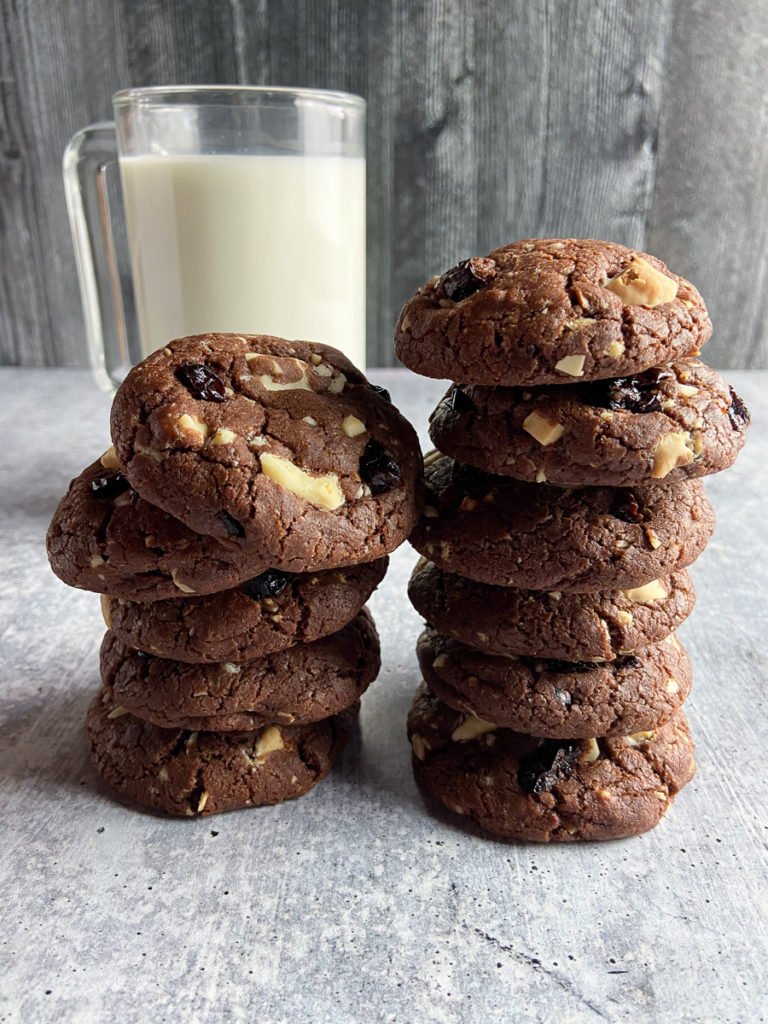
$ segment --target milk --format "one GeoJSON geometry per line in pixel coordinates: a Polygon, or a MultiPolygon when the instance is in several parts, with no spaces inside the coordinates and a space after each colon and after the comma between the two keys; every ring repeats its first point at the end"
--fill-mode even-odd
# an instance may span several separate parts
{"type": "Polygon", "coordinates": [[[359,368],[365,366],[365,161],[359,158],[254,155],[125,157],[120,164],[142,351],[145,355],[178,336],[209,331],[275,334],[283,337],[320,341],[341,349],[359,368]]]}

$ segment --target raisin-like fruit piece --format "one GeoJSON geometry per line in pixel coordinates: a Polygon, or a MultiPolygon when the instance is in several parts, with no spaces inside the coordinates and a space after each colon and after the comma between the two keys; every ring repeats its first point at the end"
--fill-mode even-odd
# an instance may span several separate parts
{"type": "Polygon", "coordinates": [[[219,403],[224,402],[226,397],[225,386],[222,380],[209,368],[203,364],[185,363],[176,370],[176,377],[195,399],[219,403]]]}
{"type": "Polygon", "coordinates": [[[535,794],[552,789],[557,782],[565,780],[571,775],[573,767],[580,754],[580,744],[559,740],[547,740],[519,763],[517,776],[520,786],[526,793],[535,794]]]}
{"type": "Polygon", "coordinates": [[[373,496],[386,491],[399,484],[401,477],[401,467],[391,454],[386,451],[378,441],[371,439],[367,443],[360,461],[360,475],[370,488],[373,496]]]}
{"type": "Polygon", "coordinates": [[[476,412],[476,407],[469,395],[460,387],[455,386],[447,397],[448,408],[453,412],[462,413],[476,412]]]}
{"type": "Polygon", "coordinates": [[[585,389],[585,399],[590,404],[610,409],[615,411],[620,410],[636,413],[647,413],[661,411],[662,398],[658,389],[664,380],[675,379],[674,372],[665,368],[654,368],[633,376],[622,377],[594,382],[585,389]]]}
{"type": "Polygon", "coordinates": [[[245,536],[245,529],[241,523],[227,512],[223,510],[219,512],[219,518],[225,527],[230,536],[241,538],[245,536]]]}
{"type": "Polygon", "coordinates": [[[444,273],[437,284],[447,299],[458,302],[483,289],[495,278],[497,271],[496,265],[493,260],[485,258],[471,258],[460,262],[457,266],[444,273]]]}
{"type": "Polygon", "coordinates": [[[128,481],[122,473],[117,472],[113,473],[107,473],[91,481],[91,491],[93,496],[101,500],[113,499],[131,488],[128,481]]]}
{"type": "Polygon", "coordinates": [[[575,674],[594,670],[597,666],[596,663],[582,661],[576,662],[572,662],[556,659],[536,659],[536,664],[543,665],[543,671],[561,674],[575,674]]]}
{"type": "Polygon", "coordinates": [[[380,396],[386,401],[390,403],[392,401],[390,393],[387,389],[382,386],[370,383],[369,384],[370,390],[380,396]]]}
{"type": "Polygon", "coordinates": [[[491,482],[488,474],[479,468],[467,465],[462,463],[454,462],[451,471],[452,481],[464,492],[471,492],[479,490],[487,491],[489,489],[491,482]]]}
{"type": "Polygon", "coordinates": [[[270,568],[263,573],[241,584],[241,588],[247,596],[255,600],[269,597],[273,598],[281,595],[290,581],[292,575],[270,568]]]}
{"type": "Polygon", "coordinates": [[[642,523],[645,519],[645,511],[636,494],[630,490],[620,490],[615,493],[610,512],[612,516],[621,520],[626,523],[637,524],[642,523]]]}
{"type": "Polygon", "coordinates": [[[736,430],[740,430],[748,426],[751,420],[750,414],[745,404],[738,394],[730,387],[731,404],[728,407],[728,416],[732,426],[736,430]]]}

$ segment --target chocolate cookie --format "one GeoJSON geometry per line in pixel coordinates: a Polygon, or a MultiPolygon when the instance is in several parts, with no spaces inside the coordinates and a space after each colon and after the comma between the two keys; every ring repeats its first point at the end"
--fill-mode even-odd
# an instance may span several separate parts
{"type": "Polygon", "coordinates": [[[396,353],[405,365],[421,375],[467,383],[514,386],[572,382],[577,378],[590,379],[618,377],[695,354],[711,336],[711,322],[697,289],[654,257],[613,243],[578,239],[528,239],[500,248],[486,256],[465,260],[421,288],[403,307],[396,329],[396,353]]]}
{"type": "Polygon", "coordinates": [[[223,734],[159,728],[114,706],[102,691],[91,704],[86,721],[92,759],[101,777],[120,794],[142,805],[175,816],[209,815],[233,809],[274,804],[303,795],[327,775],[355,729],[358,705],[323,721],[301,726],[271,726],[255,731],[223,734]]]}
{"type": "Polygon", "coordinates": [[[302,725],[332,716],[355,703],[378,675],[380,664],[379,641],[373,621],[367,610],[362,612],[351,623],[332,635],[248,662],[192,665],[144,654],[127,645],[110,631],[105,635],[101,649],[101,676],[105,691],[114,704],[161,727],[219,731],[251,731],[269,723],[302,725]]]}
{"type": "Polygon", "coordinates": [[[409,540],[416,550],[446,571],[491,584],[535,589],[583,592],[635,586],[691,564],[702,551],[714,527],[714,515],[700,481],[664,482],[627,489],[596,487],[572,490],[546,485],[526,483],[488,474],[435,452],[426,456],[426,502],[421,518],[409,540]]]}
{"type": "Polygon", "coordinates": [[[461,715],[422,688],[417,693],[408,720],[414,776],[425,791],[456,814],[467,816],[487,832],[504,839],[542,842],[616,839],[640,834],[657,824],[677,793],[695,775],[694,746],[682,711],[658,729],[615,738],[541,740],[461,715]]]}
{"type": "Polygon", "coordinates": [[[487,471],[537,483],[549,482],[567,486],[595,485],[628,486],[662,480],[677,481],[718,472],[731,465],[742,447],[750,416],[742,401],[717,372],[694,359],[629,377],[562,387],[544,387],[530,390],[476,387],[451,387],[432,415],[429,432],[436,447],[459,460],[487,471]]]}
{"type": "Polygon", "coordinates": [[[111,420],[113,441],[123,473],[142,496],[184,522],[192,529],[224,541],[235,538],[244,550],[274,567],[302,571],[374,560],[395,549],[407,536],[415,523],[421,498],[421,458],[414,430],[378,388],[373,388],[341,353],[324,345],[257,335],[206,334],[176,340],[132,369],[115,396],[111,420]]]}
{"type": "Polygon", "coordinates": [[[102,605],[106,625],[131,647],[162,657],[193,663],[245,661],[311,641],[339,630],[356,616],[386,573],[387,557],[368,563],[315,573],[291,574],[272,569],[230,590],[210,595],[139,603],[103,596],[102,605]]]}
{"type": "Polygon", "coordinates": [[[586,738],[594,736],[619,736],[655,728],[673,716],[691,691],[691,671],[688,656],[673,634],[660,643],[646,646],[636,653],[606,663],[568,662],[547,659],[519,658],[485,654],[427,628],[418,639],[417,652],[423,676],[430,690],[452,708],[498,726],[539,737],[560,738],[586,738]]]}
{"type": "Polygon", "coordinates": [[[488,585],[444,572],[422,558],[415,568],[408,587],[409,598],[419,613],[440,632],[487,653],[564,660],[573,662],[611,660],[662,640],[675,630],[692,610],[695,598],[692,582],[686,571],[681,570],[636,588],[581,594],[547,591],[524,590],[488,585]]]}
{"type": "Polygon", "coordinates": [[[48,530],[47,547],[50,564],[57,576],[70,586],[137,601],[150,601],[192,593],[207,594],[231,587],[264,571],[269,565],[252,556],[247,557],[235,541],[220,541],[194,532],[178,520],[141,498],[115,466],[114,453],[108,452],[71,482],[68,492],[59,504],[48,530]]]}

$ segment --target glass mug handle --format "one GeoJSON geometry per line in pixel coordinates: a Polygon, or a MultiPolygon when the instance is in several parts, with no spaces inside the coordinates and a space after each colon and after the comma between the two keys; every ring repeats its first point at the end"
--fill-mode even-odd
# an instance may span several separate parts
{"type": "Polygon", "coordinates": [[[68,144],[63,157],[63,174],[66,200],[75,253],[90,361],[97,383],[106,391],[114,391],[120,381],[110,377],[106,367],[122,367],[125,374],[131,363],[125,322],[122,289],[109,210],[106,175],[107,168],[118,161],[117,141],[114,122],[101,122],[87,127],[76,133],[68,144]]]}

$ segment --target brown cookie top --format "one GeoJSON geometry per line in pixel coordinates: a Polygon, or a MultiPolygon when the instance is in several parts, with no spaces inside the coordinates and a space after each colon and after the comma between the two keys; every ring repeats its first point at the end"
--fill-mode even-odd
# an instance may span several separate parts
{"type": "Polygon", "coordinates": [[[368,563],[315,573],[293,574],[271,569],[235,588],[217,594],[139,603],[103,596],[102,607],[107,626],[129,646],[162,657],[192,663],[241,662],[312,641],[339,630],[356,616],[384,576],[388,562],[387,557],[368,563]]]}
{"type": "Polygon", "coordinates": [[[677,628],[693,608],[695,597],[691,579],[684,569],[636,588],[579,594],[551,591],[524,590],[481,583],[443,572],[433,564],[420,559],[409,582],[408,595],[416,610],[439,632],[488,653],[570,661],[612,660],[664,639],[677,628]]]}
{"type": "Polygon", "coordinates": [[[714,528],[714,514],[699,480],[640,485],[632,489],[597,487],[571,489],[517,481],[461,464],[435,451],[425,458],[426,496],[421,518],[409,540],[416,550],[443,569],[479,581],[503,586],[583,592],[634,586],[688,565],[700,555],[714,528]]]}
{"type": "Polygon", "coordinates": [[[421,634],[417,646],[419,662],[427,686],[443,702],[469,716],[529,735],[552,738],[585,738],[597,736],[619,736],[655,728],[673,716],[691,692],[691,667],[686,653],[673,634],[658,644],[648,645],[636,653],[601,664],[485,654],[428,628],[421,634]]]}
{"type": "Polygon", "coordinates": [[[433,413],[429,432],[436,447],[455,458],[491,472],[533,482],[570,486],[593,485],[624,486],[701,477],[730,467],[743,445],[750,416],[742,401],[717,372],[697,360],[688,360],[632,377],[560,387],[544,387],[529,390],[479,387],[451,388],[433,413]]]}
{"type": "Polygon", "coordinates": [[[128,714],[111,703],[109,696],[100,690],[87,712],[86,725],[92,759],[101,777],[122,796],[151,809],[178,817],[206,816],[228,810],[274,804],[303,795],[327,775],[352,734],[357,717],[358,705],[323,721],[301,726],[269,726],[255,731],[220,734],[179,729],[164,729],[128,714]]]}
{"type": "Polygon", "coordinates": [[[221,541],[196,533],[172,516],[141,498],[115,466],[113,453],[108,452],[72,481],[68,491],[55,512],[47,534],[47,547],[50,564],[57,576],[70,586],[137,601],[150,601],[192,593],[205,594],[228,588],[259,574],[269,567],[263,560],[245,554],[235,541],[221,541]]]}
{"type": "Polygon", "coordinates": [[[695,354],[711,336],[711,325],[704,303],[693,285],[670,271],[658,258],[614,243],[580,239],[527,239],[499,248],[487,256],[468,259],[428,282],[405,304],[398,321],[395,339],[397,355],[404,364],[421,375],[467,383],[505,386],[570,383],[577,379],[609,378],[629,374],[695,354]]]}
{"type": "Polygon", "coordinates": [[[422,687],[417,693],[407,721],[415,776],[425,791],[455,813],[466,816],[492,835],[505,839],[542,842],[615,839],[640,834],[657,824],[677,793],[695,775],[694,746],[682,711],[656,730],[621,737],[594,739],[541,739],[492,726],[454,711],[422,687]]]}
{"type": "Polygon", "coordinates": [[[396,548],[408,535],[416,519],[421,496],[421,458],[414,429],[377,388],[372,387],[339,351],[322,345],[258,335],[206,334],[175,340],[132,369],[116,394],[111,419],[113,441],[122,471],[141,495],[196,530],[224,541],[232,539],[271,566],[303,571],[377,558],[396,548]]]}
{"type": "Polygon", "coordinates": [[[334,715],[355,703],[379,674],[380,660],[378,636],[371,615],[365,610],[341,630],[323,638],[243,663],[192,664],[146,655],[125,644],[111,631],[105,635],[101,649],[101,677],[106,693],[114,704],[161,727],[224,732],[251,730],[270,724],[302,725],[334,715]]]}

